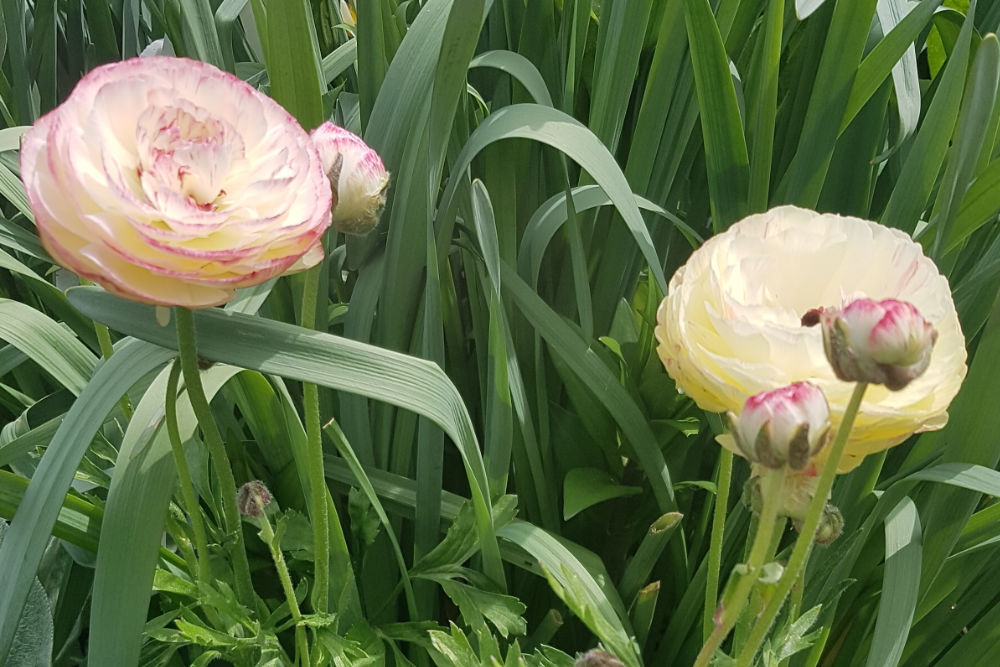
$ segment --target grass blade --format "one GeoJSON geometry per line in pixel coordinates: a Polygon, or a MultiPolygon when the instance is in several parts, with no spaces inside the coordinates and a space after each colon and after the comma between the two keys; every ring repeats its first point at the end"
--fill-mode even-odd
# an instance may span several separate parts
{"type": "MultiPolygon", "coordinates": [[[[274,321],[211,310],[203,310],[195,314],[200,357],[373,398],[426,416],[440,426],[457,446],[465,467],[476,513],[486,572],[499,587],[505,583],[492,523],[485,469],[470,417],[455,387],[436,364],[388,350],[274,321]]],[[[114,329],[170,348],[176,344],[172,326],[162,327],[156,323],[153,308],[119,299],[96,288],[77,288],[70,291],[71,302],[84,312],[114,329]]]]}
{"type": "Polygon", "coordinates": [[[738,101],[726,51],[719,29],[707,0],[686,0],[686,21],[689,42],[698,46],[690,50],[698,99],[705,150],[714,231],[722,231],[747,213],[748,197],[749,161],[738,101]]]}
{"type": "Polygon", "coordinates": [[[92,438],[125,391],[145,375],[173,358],[175,353],[131,340],[120,345],[113,356],[98,368],[93,377],[67,414],[41,461],[0,548],[0,571],[7,573],[0,581],[0,657],[7,654],[14,629],[34,574],[58,516],[63,499],[81,459],[92,438]]]}
{"type": "Polygon", "coordinates": [[[866,665],[870,667],[894,667],[898,664],[904,649],[918,598],[921,563],[921,535],[920,522],[915,504],[908,498],[904,498],[885,518],[885,572],[876,624],[866,665]]]}

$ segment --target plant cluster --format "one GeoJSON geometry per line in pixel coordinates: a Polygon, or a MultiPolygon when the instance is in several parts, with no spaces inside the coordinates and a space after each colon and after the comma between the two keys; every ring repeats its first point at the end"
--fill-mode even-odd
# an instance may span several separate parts
{"type": "Polygon", "coordinates": [[[533,667],[676,665],[991,665],[1000,661],[1000,584],[989,570],[1000,550],[1000,412],[997,408],[1000,350],[1000,3],[933,0],[0,0],[0,665],[522,665],[533,667]]]}

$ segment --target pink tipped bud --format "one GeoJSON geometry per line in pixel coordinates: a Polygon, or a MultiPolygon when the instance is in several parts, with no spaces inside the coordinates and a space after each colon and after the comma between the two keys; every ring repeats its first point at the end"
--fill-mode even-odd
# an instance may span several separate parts
{"type": "Polygon", "coordinates": [[[774,469],[787,465],[794,470],[803,470],[810,461],[827,443],[830,435],[829,408],[826,398],[819,388],[807,382],[800,382],[775,390],[761,393],[748,398],[739,417],[729,413],[732,434],[740,450],[749,460],[774,469]]]}
{"type": "Polygon", "coordinates": [[[821,318],[826,355],[837,377],[845,381],[881,384],[894,391],[902,389],[926,370],[930,362],[932,348],[937,339],[937,333],[912,304],[892,299],[877,301],[865,298],[854,301],[841,309],[823,309],[821,318]]]}
{"type": "Polygon", "coordinates": [[[368,233],[377,225],[386,200],[389,176],[378,154],[354,134],[329,122],[325,122],[310,134],[318,150],[325,171],[330,180],[335,198],[331,224],[339,231],[349,234],[362,235],[368,233]]]}
{"type": "Polygon", "coordinates": [[[256,480],[243,484],[239,489],[237,495],[237,506],[240,513],[246,516],[255,517],[260,517],[264,509],[271,502],[271,494],[263,482],[256,480]]]}

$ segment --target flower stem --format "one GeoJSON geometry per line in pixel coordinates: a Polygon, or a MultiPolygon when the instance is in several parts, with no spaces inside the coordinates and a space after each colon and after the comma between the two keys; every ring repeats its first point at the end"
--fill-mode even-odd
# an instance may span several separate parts
{"type": "Polygon", "coordinates": [[[168,436],[176,466],[183,505],[190,519],[194,540],[194,551],[197,570],[194,574],[198,583],[206,583],[210,581],[210,560],[205,529],[202,519],[200,507],[195,493],[178,427],[176,404],[179,376],[181,372],[181,365],[176,360],[171,369],[167,384],[165,413],[168,436]]]}
{"type": "MultiPolygon", "coordinates": [[[[94,320],[93,324],[99,347],[101,354],[104,359],[109,359],[113,353],[113,345],[108,327],[94,320]]],[[[132,415],[132,407],[127,394],[122,395],[119,404],[126,419],[130,419],[132,415]]],[[[81,278],[81,284],[86,285],[94,285],[91,281],[81,278]]]]}
{"type": "Polygon", "coordinates": [[[223,522],[226,533],[232,536],[234,543],[231,551],[234,568],[236,594],[240,603],[254,610],[254,596],[250,573],[236,501],[237,489],[221,435],[213,416],[201,382],[196,349],[194,318],[190,310],[178,306],[175,310],[177,336],[181,367],[188,395],[212,461],[220,486],[223,522]]]}
{"type": "MultiPolygon", "coordinates": [[[[788,614],[788,624],[789,626],[797,620],[801,607],[804,591],[804,571],[801,573],[791,589],[788,614]]],[[[787,667],[791,657],[787,657],[779,663],[779,667],[787,667]]]]}
{"type": "Polygon", "coordinates": [[[723,448],[721,453],[718,474],[716,482],[716,494],[712,529],[708,557],[705,599],[703,640],[707,640],[714,628],[713,617],[717,606],[719,581],[721,565],[721,557],[726,517],[728,506],[731,482],[733,462],[733,453],[727,449],[723,448]]]}
{"type": "Polygon", "coordinates": [[[295,630],[296,652],[295,664],[299,664],[300,660],[307,661],[309,655],[304,626],[302,624],[302,615],[300,611],[291,578],[279,544],[266,513],[262,511],[258,521],[263,539],[268,546],[278,574],[279,579],[289,607],[291,617],[295,623],[295,630]]]}
{"type": "Polygon", "coordinates": [[[714,655],[736,623],[746,605],[748,596],[770,551],[771,540],[777,521],[778,512],[785,479],[785,468],[773,470],[769,469],[761,476],[763,501],[757,529],[747,562],[745,572],[731,575],[731,583],[735,577],[735,584],[731,593],[724,590],[717,615],[721,616],[715,624],[714,629],[698,655],[694,667],[706,667],[714,655]]]}
{"type": "Polygon", "coordinates": [[[737,667],[749,666],[781,608],[790,590],[803,572],[818,526],[852,427],[868,383],[857,383],[833,442],[804,521],[785,570],[769,602],[757,620],[736,662],[737,667]]]}
{"type": "MultiPolygon", "coordinates": [[[[327,498],[328,492],[325,479],[322,445],[322,433],[320,421],[318,387],[311,383],[303,383],[303,396],[307,449],[307,463],[310,491],[310,506],[313,530],[314,548],[315,581],[312,597],[313,608],[318,613],[327,613],[329,606],[329,554],[330,548],[327,498]]],[[[301,326],[315,330],[319,285],[322,263],[306,272],[303,290],[301,313],[301,326]]]]}

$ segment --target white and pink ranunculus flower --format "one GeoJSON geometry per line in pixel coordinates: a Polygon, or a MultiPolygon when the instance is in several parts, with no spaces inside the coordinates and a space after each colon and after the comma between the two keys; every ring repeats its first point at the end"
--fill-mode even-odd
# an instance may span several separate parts
{"type": "Polygon", "coordinates": [[[204,63],[173,57],[148,57],[98,67],[82,79],[64,104],[37,121],[25,136],[21,151],[22,176],[41,240],[54,259],[67,268],[125,298],[149,304],[198,308],[219,305],[233,298],[235,288],[251,286],[287,272],[304,269],[323,261],[320,238],[331,221],[332,194],[315,146],[293,117],[275,102],[233,76],[204,63]]]}
{"type": "Polygon", "coordinates": [[[892,390],[901,390],[928,369],[937,333],[912,304],[892,299],[877,301],[869,299],[858,299],[841,308],[822,309],[821,317],[826,354],[835,373],[842,381],[880,383],[892,390]]]}
{"type": "Polygon", "coordinates": [[[386,194],[389,183],[389,176],[379,155],[358,136],[330,122],[325,122],[310,134],[318,149],[324,169],[330,180],[335,196],[334,200],[333,225],[337,230],[348,234],[361,235],[368,233],[376,226],[386,201],[386,194]]]}
{"type": "Polygon", "coordinates": [[[672,277],[667,295],[658,312],[658,352],[670,376],[703,410],[739,412],[748,397],[804,380],[821,388],[828,402],[835,433],[854,387],[836,376],[826,357],[821,326],[802,327],[802,316],[818,308],[835,306],[863,298],[876,300],[893,299],[912,304],[938,334],[926,371],[898,392],[881,385],[868,387],[839,468],[842,473],[856,467],[866,455],[897,445],[913,433],[943,428],[947,421],[947,409],[966,375],[966,348],[947,281],[907,234],[869,221],[784,206],[746,218],[705,242],[672,277]]]}
{"type": "MultiPolygon", "coordinates": [[[[738,416],[728,412],[732,435],[739,452],[749,460],[773,469],[787,466],[795,470],[803,470],[830,439],[830,412],[826,399],[819,388],[807,382],[800,382],[749,397],[738,416]]],[[[724,446],[728,444],[726,440],[720,440],[724,446]]]]}

